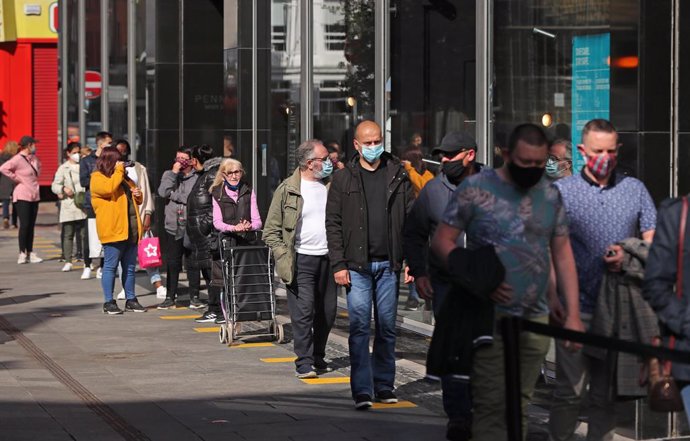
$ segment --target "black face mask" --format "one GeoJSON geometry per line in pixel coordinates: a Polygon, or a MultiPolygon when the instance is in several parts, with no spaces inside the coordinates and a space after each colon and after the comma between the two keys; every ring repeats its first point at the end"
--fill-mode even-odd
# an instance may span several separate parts
{"type": "Polygon", "coordinates": [[[465,165],[463,164],[463,160],[457,160],[453,161],[442,162],[442,170],[450,182],[455,185],[458,185],[460,182],[466,169],[465,165]]]}
{"type": "Polygon", "coordinates": [[[517,165],[512,161],[507,164],[509,173],[516,184],[523,189],[529,189],[538,183],[541,179],[544,173],[545,169],[541,167],[522,167],[517,165]]]}

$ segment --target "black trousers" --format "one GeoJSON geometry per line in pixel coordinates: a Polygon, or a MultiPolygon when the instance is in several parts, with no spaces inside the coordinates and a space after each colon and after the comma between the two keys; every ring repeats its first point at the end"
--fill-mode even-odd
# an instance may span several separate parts
{"type": "Polygon", "coordinates": [[[20,252],[30,253],[33,251],[34,233],[38,210],[39,203],[20,200],[15,203],[15,207],[19,220],[19,224],[18,239],[20,252]]]}
{"type": "Polygon", "coordinates": [[[297,357],[295,363],[297,367],[323,364],[328,336],[335,321],[337,302],[335,282],[331,270],[328,256],[315,256],[296,254],[296,275],[292,285],[287,286],[288,305],[292,326],[295,353],[297,357]]]}
{"type": "MultiPolygon", "coordinates": [[[[175,239],[175,236],[166,231],[166,252],[165,257],[167,265],[167,277],[166,281],[167,297],[174,300],[178,296],[179,276],[183,269],[183,256],[189,256],[189,251],[183,246],[183,238],[175,239]]],[[[197,292],[198,294],[199,283],[199,279],[197,276],[197,292]]],[[[190,288],[192,283],[190,278],[190,288]]]]}
{"type": "Polygon", "coordinates": [[[223,272],[223,265],[220,256],[214,256],[212,267],[211,282],[208,289],[208,311],[220,315],[222,311],[220,304],[220,296],[223,290],[224,285],[223,272]]]}

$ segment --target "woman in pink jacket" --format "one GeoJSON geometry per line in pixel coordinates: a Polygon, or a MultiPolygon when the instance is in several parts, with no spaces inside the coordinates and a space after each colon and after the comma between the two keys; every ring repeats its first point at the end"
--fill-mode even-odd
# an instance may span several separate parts
{"type": "Polygon", "coordinates": [[[30,263],[39,263],[43,261],[33,251],[34,231],[38,210],[38,203],[40,199],[38,177],[40,173],[41,163],[35,155],[36,141],[30,136],[23,136],[20,141],[18,153],[0,167],[0,172],[16,183],[13,193],[13,198],[19,219],[19,230],[18,234],[19,252],[18,264],[30,263]]]}

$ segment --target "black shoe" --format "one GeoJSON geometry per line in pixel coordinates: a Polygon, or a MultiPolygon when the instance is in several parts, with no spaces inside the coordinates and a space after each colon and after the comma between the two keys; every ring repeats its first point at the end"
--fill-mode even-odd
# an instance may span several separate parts
{"type": "Polygon", "coordinates": [[[458,420],[450,420],[447,425],[447,429],[446,436],[447,440],[454,441],[467,441],[471,439],[471,422],[463,419],[458,420]]]}
{"type": "Polygon", "coordinates": [[[60,262],[65,262],[66,260],[64,256],[62,255],[59,256],[57,261],[60,262]]]}
{"type": "Polygon", "coordinates": [[[420,301],[415,298],[408,298],[405,305],[405,310],[412,311],[417,311],[420,305],[420,301]]]}
{"type": "Polygon", "coordinates": [[[103,313],[105,314],[112,315],[116,315],[123,314],[123,311],[118,307],[116,302],[113,299],[112,301],[104,303],[103,308],[103,313]]]}
{"type": "Polygon", "coordinates": [[[146,312],[146,308],[141,305],[135,297],[134,299],[128,300],[126,301],[125,308],[126,311],[137,312],[146,312]]]}
{"type": "Polygon", "coordinates": [[[216,313],[215,312],[207,311],[201,316],[195,319],[195,322],[200,323],[214,323],[218,317],[216,313]]]}
{"type": "MultiPolygon", "coordinates": [[[[217,324],[222,324],[226,323],[226,321],[225,317],[222,313],[218,313],[215,322],[217,324]]],[[[239,324],[240,323],[235,323],[236,330],[239,324]]]]}
{"type": "Polygon", "coordinates": [[[393,404],[398,402],[398,399],[396,395],[390,390],[384,390],[377,393],[376,394],[376,398],[379,402],[387,404],[393,404]]]}
{"type": "Polygon", "coordinates": [[[354,400],[355,403],[354,406],[356,410],[364,410],[368,409],[373,405],[372,400],[370,395],[366,394],[357,394],[354,400]]]}
{"type": "Polygon", "coordinates": [[[206,307],[207,306],[207,302],[197,297],[191,299],[189,308],[192,309],[202,309],[206,307]]]}
{"type": "Polygon", "coordinates": [[[332,372],[333,370],[329,365],[328,363],[323,360],[319,360],[321,361],[315,361],[313,366],[317,374],[321,375],[322,374],[332,372]]]}
{"type": "Polygon", "coordinates": [[[157,309],[161,310],[174,309],[176,308],[175,301],[171,298],[166,298],[162,303],[157,306],[157,309]]]}

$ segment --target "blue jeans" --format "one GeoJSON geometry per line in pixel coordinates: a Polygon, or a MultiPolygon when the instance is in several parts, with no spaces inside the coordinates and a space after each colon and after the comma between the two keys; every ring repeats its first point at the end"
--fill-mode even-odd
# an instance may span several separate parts
{"type": "Polygon", "coordinates": [[[351,285],[347,292],[347,299],[349,315],[349,351],[351,367],[351,389],[353,397],[359,394],[367,394],[372,397],[378,392],[394,389],[395,371],[396,318],[397,312],[399,274],[391,270],[389,261],[370,262],[367,269],[361,272],[350,270],[351,285]],[[372,312],[372,304],[374,304],[375,318],[375,334],[372,358],[369,351],[370,323],[372,312]]]}
{"type": "MultiPolygon", "coordinates": [[[[442,397],[444,410],[451,421],[463,421],[470,424],[472,420],[472,407],[471,386],[468,380],[458,378],[452,375],[446,375],[441,378],[442,384],[442,397]]],[[[448,283],[431,280],[432,286],[434,291],[432,303],[435,317],[438,317],[444,301],[448,294],[450,287],[448,283]]]]}
{"type": "Polygon", "coordinates": [[[137,244],[125,241],[103,244],[104,257],[102,271],[102,286],[106,303],[113,300],[113,292],[118,264],[122,264],[122,272],[121,277],[127,300],[135,299],[135,270],[137,259],[137,244]]]}

